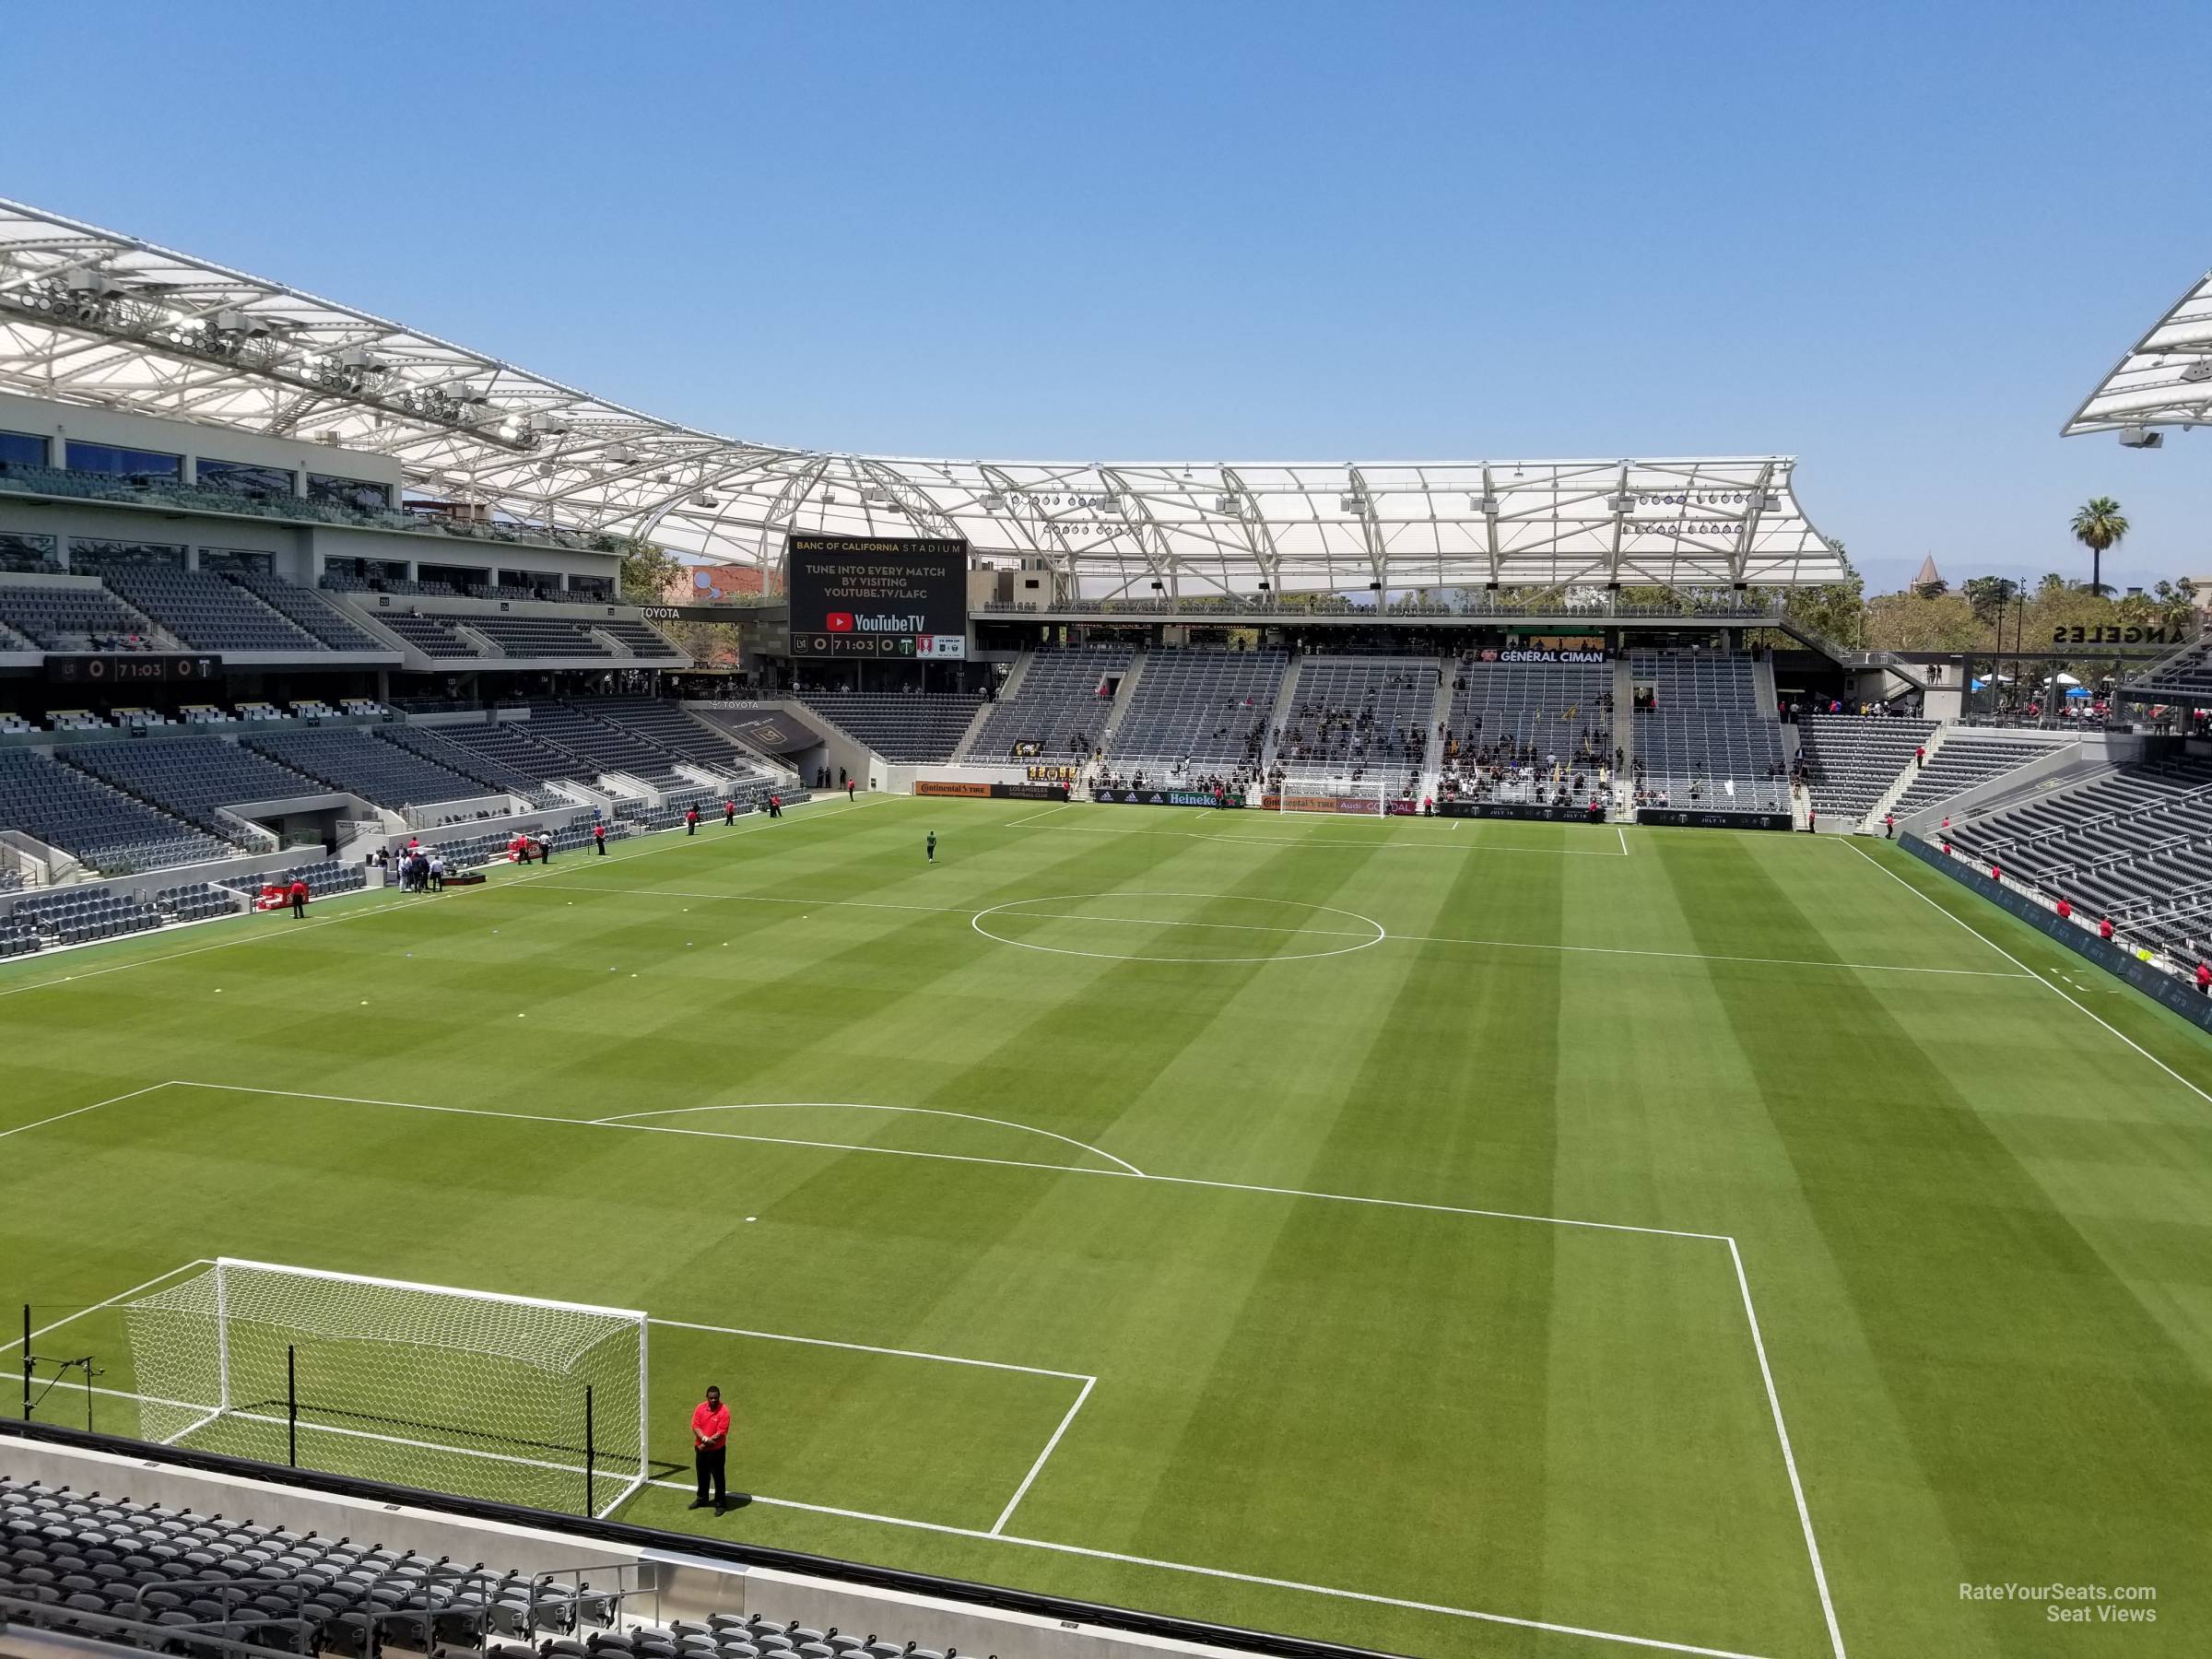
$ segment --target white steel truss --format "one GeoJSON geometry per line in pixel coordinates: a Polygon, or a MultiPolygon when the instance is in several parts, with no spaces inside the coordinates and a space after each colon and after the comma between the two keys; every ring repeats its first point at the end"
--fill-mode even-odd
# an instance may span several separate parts
{"type": "Polygon", "coordinates": [[[806,451],[722,437],[641,414],[401,324],[133,239],[0,199],[0,390],[298,438],[396,457],[416,493],[480,506],[509,521],[637,535],[710,559],[773,566],[790,530],[874,535],[963,535],[983,555],[1038,560],[1060,571],[1070,594],[1252,593],[1438,586],[1793,585],[1840,579],[1843,560],[1797,504],[1790,456],[1422,463],[1050,463],[891,457],[806,451]]]}
{"type": "Polygon", "coordinates": [[[2153,428],[2212,425],[2212,272],[2207,272],[2121,359],[2065,425],[2062,435],[2153,428]]]}

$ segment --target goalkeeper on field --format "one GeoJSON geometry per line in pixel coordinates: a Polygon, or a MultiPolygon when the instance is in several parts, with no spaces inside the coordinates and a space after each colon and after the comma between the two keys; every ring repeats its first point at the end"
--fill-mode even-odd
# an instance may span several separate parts
{"type": "Polygon", "coordinates": [[[711,1482],[712,1508],[718,1516],[726,1510],[726,1459],[732,1413],[723,1402],[719,1386],[709,1385],[702,1402],[694,1407],[691,1419],[697,1477],[697,1496],[689,1508],[700,1509],[709,1506],[711,1482]]]}

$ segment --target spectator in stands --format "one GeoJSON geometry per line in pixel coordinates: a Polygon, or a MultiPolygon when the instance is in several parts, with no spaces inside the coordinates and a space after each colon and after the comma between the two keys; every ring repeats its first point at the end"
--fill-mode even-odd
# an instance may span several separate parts
{"type": "Polygon", "coordinates": [[[2100,917],[2098,931],[2100,940],[2109,944],[2112,942],[2114,935],[2114,926],[2109,916],[2100,917]]]}
{"type": "Polygon", "coordinates": [[[1916,746],[1914,753],[1916,770],[1924,769],[1926,750],[1924,745],[1916,746]]]}
{"type": "Polygon", "coordinates": [[[695,1406],[690,1422],[694,1440],[697,1494],[689,1508],[700,1509],[709,1506],[710,1485],[712,1492],[712,1502],[718,1516],[726,1510],[726,1476],[727,1444],[731,1425],[731,1411],[723,1402],[719,1386],[710,1385],[701,1403],[695,1406]]]}
{"type": "Polygon", "coordinates": [[[2056,906],[2056,914],[2061,921],[2070,920],[2073,911],[2069,901],[2061,896],[2056,906]]]}
{"type": "Polygon", "coordinates": [[[310,888],[304,877],[295,877],[288,888],[288,894],[295,919],[300,919],[304,917],[310,898],[310,888]]]}
{"type": "Polygon", "coordinates": [[[2195,985],[2200,994],[2212,996],[2212,966],[2200,959],[2196,965],[2194,971],[2195,985]]]}

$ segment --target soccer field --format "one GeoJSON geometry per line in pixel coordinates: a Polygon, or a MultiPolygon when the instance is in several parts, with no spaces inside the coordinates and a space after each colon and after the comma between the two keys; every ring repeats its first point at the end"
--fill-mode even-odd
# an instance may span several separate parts
{"type": "Polygon", "coordinates": [[[101,1428],[137,1429],[118,1300],[222,1254],[646,1311],[658,1472],[626,1519],[1411,1653],[1579,1659],[1651,1650],[1795,1659],[2212,1650],[2212,1040],[1889,847],[1838,838],[892,798],[653,838],[436,898],[379,893],[10,965],[0,975],[0,1307],[39,1304],[44,1352],[98,1356],[101,1428]],[[718,1521],[688,1512],[688,1408],[715,1381],[736,1409],[731,1477],[759,1500],[718,1521]],[[2051,1624],[2041,1603],[1970,1599],[1962,1584],[2150,1586],[2156,1622],[2051,1624]]]}

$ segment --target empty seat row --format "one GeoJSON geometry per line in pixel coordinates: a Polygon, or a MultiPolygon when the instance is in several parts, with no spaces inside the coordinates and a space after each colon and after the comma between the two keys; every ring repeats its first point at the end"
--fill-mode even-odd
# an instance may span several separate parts
{"type": "Polygon", "coordinates": [[[1086,758],[1097,750],[1111,722],[1116,690],[1133,661],[1134,648],[1125,644],[1035,651],[1025,659],[1014,694],[1000,698],[987,712],[964,752],[969,759],[992,760],[1030,756],[1062,759],[1086,758]]]}
{"type": "Polygon", "coordinates": [[[920,763],[949,760],[985,700],[978,693],[888,693],[804,692],[799,700],[863,744],[893,763],[920,763]]]}

